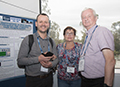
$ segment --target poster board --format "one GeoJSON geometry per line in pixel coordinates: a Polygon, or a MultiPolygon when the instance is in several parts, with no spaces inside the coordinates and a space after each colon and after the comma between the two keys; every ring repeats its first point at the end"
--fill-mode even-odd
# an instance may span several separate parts
{"type": "Polygon", "coordinates": [[[8,15],[4,14],[0,14],[0,81],[2,81],[6,79],[13,78],[19,76],[24,75],[24,69],[22,69],[18,68],[17,63],[17,59],[19,48],[23,39],[28,35],[34,33],[32,32],[36,32],[35,25],[35,19],[28,18],[16,16],[8,15]]]}

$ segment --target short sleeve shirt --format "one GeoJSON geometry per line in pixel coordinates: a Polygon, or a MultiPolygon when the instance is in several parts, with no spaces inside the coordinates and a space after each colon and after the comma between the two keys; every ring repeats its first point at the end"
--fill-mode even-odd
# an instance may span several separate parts
{"type": "MultiPolygon", "coordinates": [[[[106,48],[111,50],[114,51],[114,38],[112,34],[107,28],[98,26],[93,34],[92,39],[91,38],[90,43],[87,49],[85,56],[85,69],[83,73],[82,71],[82,75],[86,77],[87,78],[96,78],[103,77],[104,75],[105,60],[104,56],[102,52],[102,50],[106,48]]],[[[96,25],[94,26],[86,32],[88,34],[88,38],[85,45],[85,50],[87,46],[86,46],[92,34],[92,32],[94,29],[96,25]]]]}

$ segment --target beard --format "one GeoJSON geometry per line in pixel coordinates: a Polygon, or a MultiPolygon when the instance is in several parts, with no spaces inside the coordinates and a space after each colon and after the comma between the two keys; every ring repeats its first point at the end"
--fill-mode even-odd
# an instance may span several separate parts
{"type": "Polygon", "coordinates": [[[46,33],[47,31],[48,30],[44,31],[39,30],[40,33],[46,33]]]}
{"type": "MultiPolygon", "coordinates": [[[[42,33],[46,33],[48,30],[50,28],[47,28],[47,30],[43,31],[40,29],[37,30],[42,33]]],[[[46,28],[46,26],[40,26],[40,28],[45,27],[46,28]]]]}

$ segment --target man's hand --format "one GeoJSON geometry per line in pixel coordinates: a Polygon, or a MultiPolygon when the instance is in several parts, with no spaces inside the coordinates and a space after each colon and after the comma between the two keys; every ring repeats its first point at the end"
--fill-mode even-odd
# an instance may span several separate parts
{"type": "Polygon", "coordinates": [[[44,62],[48,62],[52,57],[45,57],[44,55],[40,55],[38,58],[39,62],[44,61],[44,62]]]}
{"type": "MultiPolygon", "coordinates": [[[[52,62],[49,61],[51,60],[55,60],[57,57],[55,55],[47,57],[45,57],[45,56],[41,54],[38,58],[38,59],[42,66],[47,68],[52,67],[52,62]]],[[[48,52],[43,53],[46,54],[48,52]]]]}
{"type": "Polygon", "coordinates": [[[52,60],[55,60],[57,58],[54,54],[52,57],[52,60]]]}
{"type": "Polygon", "coordinates": [[[46,62],[42,61],[40,62],[43,67],[47,68],[52,67],[52,63],[50,62],[46,62]]]}

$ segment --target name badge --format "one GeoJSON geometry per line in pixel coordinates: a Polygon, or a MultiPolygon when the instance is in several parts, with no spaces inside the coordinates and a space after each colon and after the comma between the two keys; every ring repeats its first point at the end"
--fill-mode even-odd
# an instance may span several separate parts
{"type": "Polygon", "coordinates": [[[75,68],[73,67],[67,67],[67,72],[70,73],[74,73],[75,72],[75,68]]]}
{"type": "Polygon", "coordinates": [[[85,60],[84,62],[84,56],[81,56],[80,58],[79,65],[79,69],[78,67],[79,71],[84,71],[84,64],[85,60]]]}
{"type": "Polygon", "coordinates": [[[40,71],[44,72],[48,72],[48,68],[46,68],[42,66],[41,65],[41,70],[40,71]]]}

